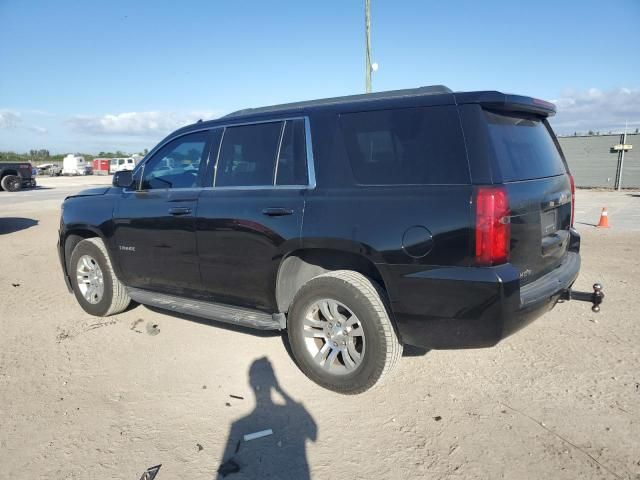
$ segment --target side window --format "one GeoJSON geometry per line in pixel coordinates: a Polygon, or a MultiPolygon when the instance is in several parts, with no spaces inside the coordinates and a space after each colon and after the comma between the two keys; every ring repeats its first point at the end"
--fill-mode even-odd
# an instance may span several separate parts
{"type": "Polygon", "coordinates": [[[277,165],[277,185],[308,185],[308,173],[306,159],[306,152],[305,137],[304,120],[300,119],[286,121],[277,165]]]}
{"type": "Polygon", "coordinates": [[[228,127],[225,131],[220,151],[215,179],[215,186],[264,186],[273,185],[274,172],[278,146],[283,122],[274,122],[232,127],[228,127]]]}
{"type": "Polygon", "coordinates": [[[197,181],[201,162],[203,158],[207,141],[208,132],[198,132],[180,137],[170,142],[162,148],[145,164],[141,184],[141,190],[177,188],[189,188],[197,186],[197,181]]]}
{"type": "Polygon", "coordinates": [[[346,150],[356,181],[364,185],[442,184],[468,184],[470,180],[463,137],[456,108],[448,106],[409,108],[341,114],[341,126],[345,141],[346,150]]]}

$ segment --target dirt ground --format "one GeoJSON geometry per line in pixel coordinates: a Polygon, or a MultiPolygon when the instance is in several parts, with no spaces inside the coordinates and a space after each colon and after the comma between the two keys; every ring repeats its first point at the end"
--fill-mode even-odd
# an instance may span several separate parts
{"type": "Polygon", "coordinates": [[[447,478],[640,479],[640,269],[640,232],[580,226],[583,237],[583,266],[577,286],[586,289],[596,280],[603,282],[607,296],[600,315],[593,314],[587,303],[567,302],[494,348],[462,351],[407,351],[394,375],[378,388],[357,397],[339,396],[314,385],[295,367],[279,334],[261,334],[168,315],[141,306],[111,318],[94,318],[84,313],[64,286],[55,248],[60,203],[52,201],[31,210],[30,202],[13,211],[14,201],[0,193],[0,479],[137,479],[147,467],[163,464],[156,479],[214,479],[226,452],[237,453],[241,471],[226,478],[400,479],[447,478]],[[271,428],[271,436],[238,444],[241,435],[271,428]]]}

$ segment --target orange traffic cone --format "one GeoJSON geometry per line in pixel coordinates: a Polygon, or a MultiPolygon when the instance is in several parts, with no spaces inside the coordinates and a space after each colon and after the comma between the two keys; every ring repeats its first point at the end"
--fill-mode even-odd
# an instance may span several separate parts
{"type": "Polygon", "coordinates": [[[599,228],[609,228],[608,219],[608,212],[606,207],[605,206],[602,210],[599,222],[597,226],[599,228]]]}

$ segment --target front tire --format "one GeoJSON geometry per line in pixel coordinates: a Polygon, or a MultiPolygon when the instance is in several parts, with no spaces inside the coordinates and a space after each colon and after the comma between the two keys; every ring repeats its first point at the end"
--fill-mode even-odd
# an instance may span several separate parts
{"type": "Polygon", "coordinates": [[[82,308],[88,313],[95,316],[108,316],[120,313],[128,307],[131,301],[124,286],[117,278],[112,267],[105,245],[100,238],[89,238],[79,242],[72,252],[68,269],[76,299],[82,308]]]}
{"type": "Polygon", "coordinates": [[[331,272],[315,277],[300,288],[288,313],[288,335],[293,355],[302,371],[313,381],[324,387],[342,394],[357,394],[368,390],[393,369],[402,353],[402,345],[399,341],[385,304],[385,294],[374,282],[356,271],[342,270],[331,272]]]}

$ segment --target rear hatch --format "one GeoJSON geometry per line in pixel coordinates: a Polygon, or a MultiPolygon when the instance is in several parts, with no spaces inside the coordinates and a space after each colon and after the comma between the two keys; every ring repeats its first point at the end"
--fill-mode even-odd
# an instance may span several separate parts
{"type": "Polygon", "coordinates": [[[503,110],[485,108],[482,112],[487,127],[491,154],[493,184],[503,184],[507,194],[510,216],[510,244],[509,261],[520,270],[521,286],[531,282],[557,267],[565,256],[568,248],[572,211],[572,188],[567,166],[558,144],[544,115],[527,112],[519,112],[515,109],[503,110]]]}

